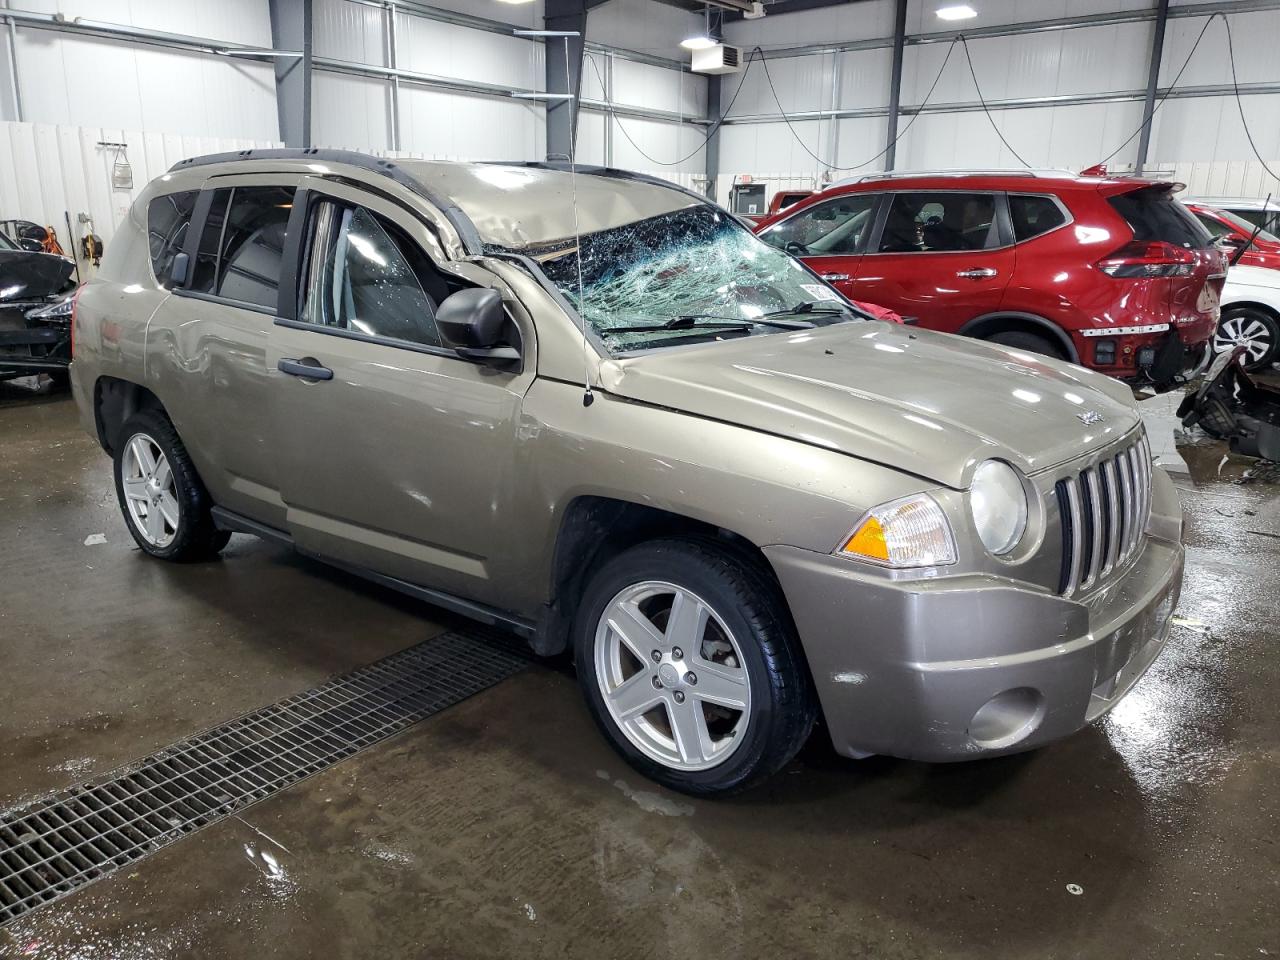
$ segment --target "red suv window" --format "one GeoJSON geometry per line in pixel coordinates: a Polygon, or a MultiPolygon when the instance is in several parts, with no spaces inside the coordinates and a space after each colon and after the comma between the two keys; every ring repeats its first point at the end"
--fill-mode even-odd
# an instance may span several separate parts
{"type": "Polygon", "coordinates": [[[943,192],[905,192],[893,194],[878,250],[883,253],[922,252],[941,252],[990,249],[999,245],[995,214],[995,195],[987,193],[943,192]]]}
{"type": "Polygon", "coordinates": [[[1041,235],[1067,223],[1067,215],[1054,199],[1049,196],[1010,194],[1008,198],[1010,216],[1016,242],[1022,242],[1041,235]]]}

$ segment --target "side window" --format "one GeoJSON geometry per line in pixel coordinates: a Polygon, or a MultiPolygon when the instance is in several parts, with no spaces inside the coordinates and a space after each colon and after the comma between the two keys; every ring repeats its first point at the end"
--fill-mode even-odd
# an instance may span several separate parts
{"type": "Polygon", "coordinates": [[[155,278],[162,285],[168,285],[173,258],[183,250],[195,204],[200,191],[185,191],[156,197],[149,202],[147,216],[147,225],[150,256],[155,278]]]}
{"type": "Polygon", "coordinates": [[[1228,226],[1215,218],[1197,212],[1195,216],[1208,231],[1213,239],[1216,240],[1232,232],[1228,226]]]}
{"type": "Polygon", "coordinates": [[[217,190],[202,232],[191,289],[237,301],[276,309],[286,231],[294,194],[293,187],[252,186],[217,190]]]}
{"type": "Polygon", "coordinates": [[[853,254],[860,252],[873,218],[876,194],[857,194],[839,197],[816,204],[762,232],[761,239],[774,246],[799,256],[810,255],[853,254]]]}
{"type": "Polygon", "coordinates": [[[997,230],[994,221],[994,194],[937,192],[933,193],[894,193],[879,246],[879,252],[940,252],[988,249],[999,245],[997,230]]]}
{"type": "Polygon", "coordinates": [[[1043,234],[1060,226],[1067,222],[1066,215],[1054,200],[1045,196],[1009,194],[1008,199],[1011,218],[1016,241],[1021,242],[1043,234]]]}
{"type": "Polygon", "coordinates": [[[450,293],[446,282],[420,248],[391,225],[364,208],[345,206],[325,201],[318,204],[313,213],[309,268],[300,319],[306,322],[379,337],[432,346],[442,344],[434,317],[438,304],[450,293]]]}

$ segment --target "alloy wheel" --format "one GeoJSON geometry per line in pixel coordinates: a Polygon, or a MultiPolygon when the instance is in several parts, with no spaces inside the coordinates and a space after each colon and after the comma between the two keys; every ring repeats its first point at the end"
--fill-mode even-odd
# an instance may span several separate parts
{"type": "Polygon", "coordinates": [[[704,600],[682,586],[660,581],[645,581],[627,586],[608,603],[597,624],[594,649],[597,680],[606,710],[631,743],[652,760],[679,771],[705,770],[724,762],[743,742],[750,716],[751,690],[739,643],[718,613],[704,600]]]}
{"type": "Polygon", "coordinates": [[[180,520],[180,511],[175,478],[166,456],[152,437],[139,433],[128,439],[123,455],[122,483],[128,515],[139,535],[151,546],[163,550],[173,542],[180,520]]]}
{"type": "Polygon", "coordinates": [[[1272,334],[1268,327],[1258,318],[1247,313],[1243,313],[1228,317],[1221,322],[1214,338],[1214,353],[1228,352],[1238,346],[1245,346],[1249,364],[1257,364],[1268,356],[1273,347],[1272,334]]]}

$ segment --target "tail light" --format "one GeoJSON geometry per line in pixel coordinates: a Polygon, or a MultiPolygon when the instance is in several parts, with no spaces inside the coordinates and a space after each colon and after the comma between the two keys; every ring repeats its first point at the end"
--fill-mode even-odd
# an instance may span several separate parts
{"type": "Polygon", "coordinates": [[[1096,267],[1108,275],[1117,278],[1142,278],[1188,276],[1193,274],[1196,264],[1196,256],[1193,251],[1167,242],[1159,241],[1150,242],[1135,241],[1125,245],[1097,262],[1096,267]]]}

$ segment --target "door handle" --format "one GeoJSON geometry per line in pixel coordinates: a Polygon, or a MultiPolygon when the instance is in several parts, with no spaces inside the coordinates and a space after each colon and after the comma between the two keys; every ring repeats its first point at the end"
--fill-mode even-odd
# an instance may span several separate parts
{"type": "Polygon", "coordinates": [[[958,278],[973,279],[984,279],[994,277],[998,275],[998,269],[987,267],[971,268],[966,270],[958,271],[956,275],[958,278]]]}
{"type": "Polygon", "coordinates": [[[851,278],[848,274],[840,273],[824,273],[819,274],[820,278],[830,282],[836,282],[847,281],[851,278]]]}
{"type": "Polygon", "coordinates": [[[287,359],[280,359],[276,367],[280,372],[305,379],[317,381],[327,381],[333,379],[333,371],[325,367],[313,358],[308,357],[301,360],[287,359]]]}

